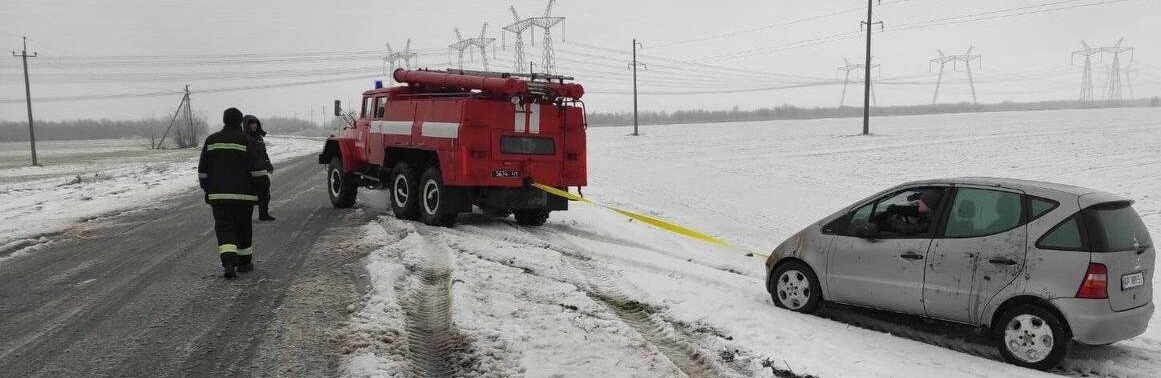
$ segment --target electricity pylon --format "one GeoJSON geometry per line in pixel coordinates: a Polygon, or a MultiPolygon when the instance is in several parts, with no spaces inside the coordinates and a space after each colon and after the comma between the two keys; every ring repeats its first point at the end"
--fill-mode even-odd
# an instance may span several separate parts
{"type": "Polygon", "coordinates": [[[487,52],[487,47],[495,42],[495,38],[487,38],[486,35],[488,24],[486,21],[482,27],[479,37],[464,39],[457,27],[455,30],[457,42],[449,45],[449,48],[458,52],[458,68],[463,70],[463,57],[466,50],[471,47],[475,47],[479,48],[480,53],[482,60],[484,71],[488,71],[489,67],[487,52]]]}
{"type": "MultiPolygon", "coordinates": [[[[845,65],[837,68],[838,71],[843,71],[844,80],[842,94],[840,101],[840,108],[845,107],[845,97],[848,85],[851,81],[851,72],[856,71],[856,80],[860,79],[859,74],[865,75],[865,64],[852,64],[845,58],[843,58],[845,65]]],[[[871,91],[872,101],[875,107],[877,105],[877,99],[874,92],[872,83],[871,91]]],[[[871,69],[879,68],[879,64],[872,64],[871,69]]]]}
{"type": "MultiPolygon", "coordinates": [[[[1113,60],[1110,69],[1106,87],[1107,87],[1106,99],[1110,101],[1118,101],[1122,100],[1122,74],[1120,62],[1120,56],[1123,52],[1132,54],[1133,48],[1131,47],[1123,46],[1125,38],[1121,37],[1113,47],[1101,47],[1102,59],[1104,54],[1112,54],[1113,60]]],[[[1130,55],[1130,62],[1132,59],[1132,55],[1130,55]]]]}
{"type": "Polygon", "coordinates": [[[396,68],[401,66],[408,69],[411,69],[418,55],[414,52],[411,51],[411,39],[408,39],[404,49],[400,51],[396,51],[391,47],[390,43],[386,43],[387,54],[383,57],[384,63],[384,75],[390,75],[396,68]],[[388,66],[390,66],[390,70],[388,70],[388,66]]]}
{"type": "MultiPolygon", "coordinates": [[[[514,72],[521,72],[528,67],[525,60],[523,33],[533,26],[532,19],[521,19],[518,14],[514,6],[510,6],[509,9],[513,18],[513,23],[502,28],[505,31],[515,34],[514,51],[514,72]]],[[[506,49],[506,34],[502,32],[502,44],[506,49]]]]}
{"type": "MultiPolygon", "coordinates": [[[[562,37],[562,41],[564,41],[565,31],[564,27],[565,17],[550,17],[551,11],[556,1],[550,0],[542,17],[534,17],[527,19],[531,25],[544,30],[543,39],[543,47],[542,66],[544,73],[555,74],[556,72],[555,56],[551,31],[556,25],[561,25],[562,37]]],[[[531,40],[536,39],[533,31],[531,40]]]]}
{"type": "Polygon", "coordinates": [[[1084,69],[1082,77],[1080,101],[1085,102],[1089,102],[1093,101],[1093,93],[1092,66],[1092,56],[1101,54],[1102,49],[1090,47],[1083,39],[1081,42],[1083,49],[1073,52],[1070,64],[1075,63],[1075,59],[1078,55],[1084,57],[1084,69]]]}
{"type": "Polygon", "coordinates": [[[965,64],[973,100],[973,104],[978,104],[978,100],[971,71],[971,61],[979,61],[982,68],[982,60],[980,55],[971,55],[973,47],[969,47],[964,54],[954,55],[946,55],[940,50],[938,50],[941,57],[929,60],[929,71],[931,68],[931,64],[935,63],[939,64],[939,74],[932,102],[933,106],[937,103],[939,91],[941,85],[942,79],[946,64],[950,62],[953,64],[953,70],[958,70],[958,62],[964,62],[965,64]]]}

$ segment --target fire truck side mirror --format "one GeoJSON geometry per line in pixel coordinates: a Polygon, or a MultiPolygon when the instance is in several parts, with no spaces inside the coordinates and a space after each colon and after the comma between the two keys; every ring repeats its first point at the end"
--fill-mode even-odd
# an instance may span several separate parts
{"type": "Polygon", "coordinates": [[[334,116],[338,117],[342,116],[342,112],[341,101],[339,100],[335,100],[334,103],[334,116]]]}

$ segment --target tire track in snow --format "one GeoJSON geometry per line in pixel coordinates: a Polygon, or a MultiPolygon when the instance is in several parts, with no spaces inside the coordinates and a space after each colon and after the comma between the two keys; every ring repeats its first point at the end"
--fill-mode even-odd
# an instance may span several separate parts
{"type": "MultiPolygon", "coordinates": [[[[658,316],[655,307],[633,300],[614,284],[616,278],[607,270],[594,266],[590,256],[594,254],[564,241],[551,240],[523,227],[513,227],[523,235],[497,235],[482,227],[471,227],[472,232],[459,229],[447,232],[453,235],[484,237],[532,248],[539,248],[557,252],[563,257],[562,261],[583,275],[584,285],[579,285],[591,299],[604,305],[625,324],[632,328],[689,377],[740,377],[752,375],[740,373],[723,364],[718,355],[689,340],[694,332],[682,332],[677,325],[658,316]]],[[[513,266],[509,262],[493,261],[506,265],[513,266]]],[[[485,258],[477,254],[471,253],[477,257],[485,258]]]]}
{"type": "Polygon", "coordinates": [[[452,356],[456,351],[456,335],[451,317],[450,267],[436,264],[418,266],[417,279],[401,302],[405,318],[404,322],[407,334],[408,354],[412,376],[417,377],[445,377],[455,375],[455,365],[452,361],[452,356]]]}

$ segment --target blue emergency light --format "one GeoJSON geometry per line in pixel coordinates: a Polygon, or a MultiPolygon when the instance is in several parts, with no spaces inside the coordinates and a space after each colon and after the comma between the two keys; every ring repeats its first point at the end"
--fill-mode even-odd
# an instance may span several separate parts
{"type": "Polygon", "coordinates": [[[382,80],[375,80],[375,89],[381,89],[383,88],[383,84],[382,80]]]}

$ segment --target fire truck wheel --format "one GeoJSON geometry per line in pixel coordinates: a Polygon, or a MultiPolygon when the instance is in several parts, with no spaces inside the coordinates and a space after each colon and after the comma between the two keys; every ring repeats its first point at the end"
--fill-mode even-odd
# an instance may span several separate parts
{"type": "Polygon", "coordinates": [[[398,162],[394,167],[392,171],[390,184],[389,202],[396,217],[400,219],[411,220],[419,219],[419,196],[414,194],[418,192],[417,187],[417,178],[408,164],[403,162],[398,162]]]}
{"type": "Polygon", "coordinates": [[[460,206],[456,202],[459,198],[458,193],[452,193],[453,189],[444,186],[440,170],[435,166],[425,169],[420,181],[420,195],[419,199],[420,215],[424,223],[432,226],[453,227],[456,222],[460,206]]]}
{"type": "Polygon", "coordinates": [[[351,208],[355,203],[357,192],[357,187],[353,175],[343,172],[341,157],[335,156],[328,165],[327,176],[327,183],[329,199],[335,208],[351,208]]]}
{"type": "Polygon", "coordinates": [[[550,211],[546,209],[527,209],[523,210],[517,210],[514,212],[517,223],[521,225],[530,226],[541,226],[548,220],[550,211]]]}

